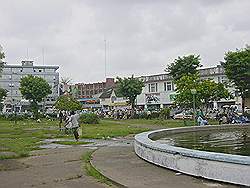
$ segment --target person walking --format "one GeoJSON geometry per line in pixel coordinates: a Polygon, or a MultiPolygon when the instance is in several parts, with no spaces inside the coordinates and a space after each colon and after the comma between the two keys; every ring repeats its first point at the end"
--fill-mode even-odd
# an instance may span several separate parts
{"type": "Polygon", "coordinates": [[[77,141],[79,140],[79,136],[78,132],[79,124],[78,122],[79,118],[79,114],[76,114],[76,113],[72,111],[67,124],[66,127],[67,129],[71,129],[73,133],[76,140],[77,141]]]}
{"type": "Polygon", "coordinates": [[[61,112],[60,110],[58,117],[59,115],[59,130],[62,130],[63,116],[62,110],[61,112]]]}

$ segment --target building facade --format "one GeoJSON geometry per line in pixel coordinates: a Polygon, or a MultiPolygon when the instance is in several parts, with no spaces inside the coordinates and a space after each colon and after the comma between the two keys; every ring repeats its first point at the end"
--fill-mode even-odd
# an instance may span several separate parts
{"type": "Polygon", "coordinates": [[[7,96],[4,102],[4,107],[3,111],[6,112],[11,112],[15,110],[15,111],[20,112],[24,110],[22,107],[24,107],[28,102],[24,100],[19,89],[20,87],[20,80],[25,76],[29,75],[38,76],[44,79],[48,82],[52,89],[52,94],[49,95],[45,100],[42,105],[46,108],[51,108],[55,102],[59,95],[59,74],[57,71],[59,68],[59,66],[36,65],[33,64],[33,61],[22,61],[20,65],[4,65],[2,73],[2,75],[0,78],[0,87],[5,89],[8,91],[7,96]]]}
{"type": "MultiPolygon", "coordinates": [[[[166,74],[161,74],[146,76],[137,77],[144,82],[144,86],[141,94],[137,96],[136,103],[137,108],[146,109],[158,109],[166,107],[173,105],[176,95],[175,86],[172,78],[169,74],[165,73],[166,74]]],[[[104,91],[98,95],[95,95],[94,99],[99,99],[100,103],[100,107],[105,109],[122,108],[127,108],[129,107],[126,99],[118,95],[115,90],[115,86],[104,91]]],[[[218,83],[227,83],[228,81],[222,66],[215,66],[217,67],[204,68],[199,70],[200,75],[201,79],[210,79],[218,83]]],[[[236,90],[232,87],[226,87],[229,91],[234,97],[233,99],[227,100],[214,101],[214,102],[210,104],[210,108],[220,108],[224,105],[234,105],[241,106],[241,99],[238,95],[236,90]]]]}
{"type": "Polygon", "coordinates": [[[128,100],[127,98],[122,96],[118,93],[117,92],[115,87],[112,87],[107,89],[98,96],[99,100],[100,100],[100,104],[103,109],[117,109],[130,108],[130,106],[128,104],[128,100]]]}
{"type": "Polygon", "coordinates": [[[106,78],[106,80],[105,82],[87,83],[78,83],[72,86],[71,87],[71,91],[72,95],[76,98],[82,103],[84,108],[99,108],[101,107],[99,97],[98,99],[99,94],[100,94],[106,90],[115,86],[115,82],[114,78],[106,78]]]}
{"type": "MultiPolygon", "coordinates": [[[[137,98],[136,105],[139,107],[146,109],[153,109],[166,107],[173,104],[175,97],[176,93],[175,90],[175,86],[173,82],[173,80],[169,74],[165,73],[165,74],[152,75],[148,76],[141,76],[140,78],[144,83],[145,84],[142,92],[137,98]]],[[[210,79],[216,81],[214,82],[226,83],[228,80],[225,74],[224,70],[222,66],[216,66],[218,67],[214,67],[201,69],[199,71],[201,78],[202,79],[210,79]]],[[[235,89],[229,86],[228,90],[232,93],[235,98],[231,100],[227,100],[215,101],[213,104],[213,108],[217,108],[222,106],[226,104],[231,105],[235,104],[240,105],[241,101],[241,100],[238,96],[237,98],[237,93],[235,89]]]]}

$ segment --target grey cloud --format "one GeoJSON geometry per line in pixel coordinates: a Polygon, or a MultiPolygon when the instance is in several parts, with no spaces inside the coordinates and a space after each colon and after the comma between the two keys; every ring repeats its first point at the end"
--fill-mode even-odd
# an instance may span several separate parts
{"type": "Polygon", "coordinates": [[[248,20],[250,2],[246,0],[238,1],[231,0],[223,1],[210,0],[202,1],[194,0],[190,1],[140,0],[74,0],[70,1],[66,0],[21,0],[0,1],[0,41],[6,52],[6,61],[12,64],[16,64],[26,57],[26,49],[29,48],[29,56],[35,60],[37,64],[42,64],[42,49],[45,49],[45,63],[60,65],[60,75],[70,77],[77,82],[87,82],[104,80],[104,36],[107,41],[107,70],[108,76],[127,76],[132,74],[139,75],[153,74],[163,72],[165,66],[179,56],[193,53],[201,55],[204,66],[217,65],[223,58],[224,52],[242,47],[250,41],[250,27],[248,20]]]}

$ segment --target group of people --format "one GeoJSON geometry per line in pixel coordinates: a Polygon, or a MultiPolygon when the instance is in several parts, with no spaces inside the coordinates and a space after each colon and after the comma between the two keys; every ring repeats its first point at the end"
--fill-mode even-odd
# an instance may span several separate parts
{"type": "Polygon", "coordinates": [[[65,130],[65,132],[72,131],[77,142],[79,139],[79,131],[80,133],[79,124],[79,114],[74,112],[75,111],[67,112],[61,112],[60,110],[59,115],[59,126],[60,130],[65,130]]]}
{"type": "Polygon", "coordinates": [[[237,113],[227,113],[229,114],[224,114],[218,115],[217,119],[219,120],[219,124],[241,124],[248,123],[249,121],[249,120],[246,116],[242,115],[238,115],[237,113]]]}
{"type": "Polygon", "coordinates": [[[130,119],[132,116],[132,110],[130,109],[125,108],[123,109],[115,109],[106,111],[102,110],[97,111],[96,113],[99,117],[106,118],[121,119],[130,119]]]}
{"type": "Polygon", "coordinates": [[[198,116],[197,120],[198,126],[201,126],[208,125],[208,123],[207,119],[206,119],[200,115],[201,116],[198,116]]]}

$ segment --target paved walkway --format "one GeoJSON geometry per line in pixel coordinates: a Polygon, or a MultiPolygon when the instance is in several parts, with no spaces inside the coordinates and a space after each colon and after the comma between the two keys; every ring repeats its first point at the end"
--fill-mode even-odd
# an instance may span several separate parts
{"type": "Polygon", "coordinates": [[[181,175],[173,171],[164,168],[158,167],[143,160],[136,156],[133,150],[132,144],[129,146],[123,146],[115,147],[117,146],[105,147],[100,149],[94,152],[92,163],[99,171],[107,177],[127,187],[136,188],[208,188],[215,187],[224,188],[226,187],[231,188],[238,187],[232,185],[215,182],[181,174],[181,175]]]}
{"type": "MultiPolygon", "coordinates": [[[[17,168],[7,171],[0,171],[0,188],[27,188],[31,187],[42,188],[102,188],[107,186],[97,182],[94,178],[84,175],[83,161],[81,160],[81,156],[86,152],[91,150],[80,146],[75,147],[67,148],[48,149],[32,152],[33,156],[26,158],[15,160],[9,160],[10,164],[10,166],[17,168]]],[[[6,163],[8,160],[2,160],[6,163]]]]}
{"type": "Polygon", "coordinates": [[[0,171],[0,188],[27,188],[31,187],[42,188],[98,188],[108,187],[106,185],[99,183],[93,178],[85,175],[83,164],[81,157],[86,152],[99,148],[99,149],[94,152],[93,157],[92,164],[103,174],[114,181],[126,187],[137,188],[200,188],[205,188],[216,187],[223,188],[227,187],[232,188],[237,187],[230,185],[184,175],[153,165],[137,157],[133,150],[133,141],[125,139],[115,139],[113,140],[100,140],[92,143],[92,144],[81,146],[69,146],[65,147],[50,143],[54,140],[46,141],[48,149],[33,151],[31,157],[15,160],[4,160],[0,161],[0,166],[2,162],[7,163],[3,165],[7,167],[10,165],[11,170],[5,171],[0,171]]]}

